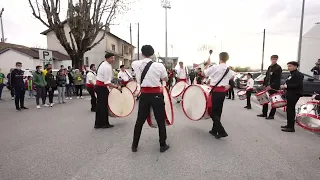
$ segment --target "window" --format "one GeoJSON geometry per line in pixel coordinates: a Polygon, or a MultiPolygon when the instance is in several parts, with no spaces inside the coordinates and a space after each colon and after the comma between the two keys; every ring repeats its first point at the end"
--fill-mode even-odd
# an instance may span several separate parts
{"type": "Polygon", "coordinates": [[[87,57],[85,57],[85,65],[89,66],[89,58],[87,57]]]}
{"type": "Polygon", "coordinates": [[[291,72],[282,72],[282,76],[281,79],[287,79],[289,77],[290,73],[291,72]]]}
{"type": "Polygon", "coordinates": [[[116,51],[116,48],[114,44],[110,45],[112,46],[112,51],[116,51]]]}

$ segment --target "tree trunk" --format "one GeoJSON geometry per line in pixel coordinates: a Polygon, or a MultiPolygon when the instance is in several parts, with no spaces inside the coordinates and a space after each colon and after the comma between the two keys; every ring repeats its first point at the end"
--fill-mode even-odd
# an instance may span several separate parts
{"type": "Polygon", "coordinates": [[[74,67],[76,69],[82,70],[82,67],[84,63],[83,60],[84,62],[83,55],[84,57],[83,53],[78,53],[75,55],[70,56],[72,60],[72,67],[74,67]]]}

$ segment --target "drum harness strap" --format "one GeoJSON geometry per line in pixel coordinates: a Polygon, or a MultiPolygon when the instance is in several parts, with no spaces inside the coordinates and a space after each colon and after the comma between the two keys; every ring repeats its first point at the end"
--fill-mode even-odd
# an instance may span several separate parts
{"type": "Polygon", "coordinates": [[[222,77],[211,90],[210,93],[211,94],[214,90],[224,78],[228,73],[229,72],[229,68],[228,67],[222,77]]]}
{"type": "Polygon", "coordinates": [[[146,75],[146,74],[148,71],[153,62],[154,61],[150,61],[150,63],[149,61],[143,70],[141,76],[140,85],[141,85],[146,75]]]}

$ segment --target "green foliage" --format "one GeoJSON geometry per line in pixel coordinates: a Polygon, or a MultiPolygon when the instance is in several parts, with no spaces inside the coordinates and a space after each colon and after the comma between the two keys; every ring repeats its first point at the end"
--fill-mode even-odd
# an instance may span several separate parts
{"type": "Polygon", "coordinates": [[[245,67],[235,66],[237,67],[232,67],[231,69],[236,72],[250,72],[251,70],[251,68],[249,67],[245,67]]]}

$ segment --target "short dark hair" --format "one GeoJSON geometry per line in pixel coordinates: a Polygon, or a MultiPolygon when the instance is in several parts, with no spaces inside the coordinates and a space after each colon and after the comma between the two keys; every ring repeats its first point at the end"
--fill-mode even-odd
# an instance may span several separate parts
{"type": "Polygon", "coordinates": [[[248,74],[251,78],[252,76],[252,74],[251,73],[247,73],[247,76],[248,74]]]}
{"type": "Polygon", "coordinates": [[[16,62],[16,67],[18,65],[22,65],[22,63],[20,62],[16,62]]]}
{"type": "Polygon", "coordinates": [[[36,68],[37,70],[41,68],[43,66],[38,66],[40,65],[36,66],[36,68]]]}
{"type": "Polygon", "coordinates": [[[299,63],[295,61],[291,61],[286,64],[288,65],[290,64],[295,66],[298,67],[299,67],[299,63]]]}
{"type": "Polygon", "coordinates": [[[120,65],[120,68],[124,68],[124,65],[120,65]]]}
{"type": "Polygon", "coordinates": [[[273,55],[272,54],[271,59],[274,58],[278,59],[278,55],[273,55]]]}
{"type": "Polygon", "coordinates": [[[64,65],[60,65],[61,68],[65,66],[64,65]]]}
{"type": "Polygon", "coordinates": [[[225,61],[229,60],[229,54],[226,52],[221,52],[219,55],[219,59],[223,61],[223,62],[227,62],[225,61]]]}
{"type": "Polygon", "coordinates": [[[107,59],[113,56],[116,56],[112,53],[106,53],[105,55],[105,59],[107,59]]]}
{"type": "Polygon", "coordinates": [[[149,57],[153,55],[154,55],[154,50],[152,46],[150,45],[144,45],[144,47],[143,45],[141,49],[142,55],[144,55],[145,57],[149,57]]]}
{"type": "Polygon", "coordinates": [[[90,67],[91,70],[95,65],[96,64],[91,64],[90,67]]]}

